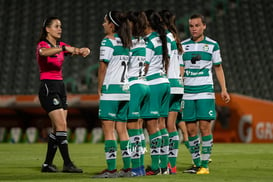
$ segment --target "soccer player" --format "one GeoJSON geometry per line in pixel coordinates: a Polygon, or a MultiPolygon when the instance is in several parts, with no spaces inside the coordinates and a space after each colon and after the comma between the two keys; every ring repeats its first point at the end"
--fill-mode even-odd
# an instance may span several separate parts
{"type": "Polygon", "coordinates": [[[90,48],[79,48],[73,47],[59,40],[62,34],[62,25],[60,19],[57,17],[49,17],[44,20],[39,40],[36,51],[36,57],[38,62],[40,73],[40,78],[41,82],[39,90],[39,98],[41,105],[48,115],[51,121],[53,130],[49,135],[46,158],[41,170],[43,172],[57,172],[56,166],[52,164],[57,148],[58,146],[64,162],[62,171],[72,173],[82,173],[83,171],[75,166],[70,159],[68,150],[67,131],[67,99],[65,87],[63,82],[62,67],[65,55],[69,54],[78,55],[85,57],[90,54],[90,48]]]}
{"type": "Polygon", "coordinates": [[[184,66],[181,55],[183,51],[181,43],[177,29],[175,23],[175,15],[168,10],[160,10],[160,15],[167,28],[167,36],[170,41],[169,52],[170,60],[168,69],[168,73],[167,75],[170,82],[170,106],[167,122],[167,127],[169,135],[169,153],[168,157],[169,159],[168,168],[170,174],[176,174],[176,161],[178,154],[179,138],[176,126],[177,114],[181,109],[181,105],[182,97],[184,90],[182,80],[182,76],[184,73],[184,66]]]}
{"type": "Polygon", "coordinates": [[[168,156],[168,133],[164,123],[159,123],[159,117],[166,118],[168,115],[169,107],[170,87],[168,77],[167,79],[166,74],[169,62],[167,43],[166,31],[164,25],[158,12],[151,10],[145,11],[148,22],[148,26],[145,31],[146,51],[145,70],[146,74],[146,78],[150,87],[151,91],[150,104],[150,110],[153,115],[150,119],[146,122],[150,140],[150,150],[152,164],[151,167],[146,169],[146,175],[157,175],[161,173],[165,174],[169,171],[167,170],[168,156]],[[167,138],[167,142],[162,144],[162,136],[167,138]],[[161,166],[159,166],[159,161],[161,162],[161,166]],[[163,129],[159,130],[159,127],[163,129]]]}
{"type": "Polygon", "coordinates": [[[189,19],[189,28],[191,37],[183,41],[182,44],[184,52],[183,55],[183,60],[185,65],[184,84],[184,93],[183,98],[184,104],[183,115],[182,117],[186,124],[189,136],[189,146],[193,161],[195,166],[183,172],[189,172],[199,174],[209,174],[209,169],[208,165],[212,149],[213,142],[213,138],[210,125],[210,121],[215,120],[216,115],[215,106],[215,98],[212,74],[212,68],[214,68],[215,72],[221,88],[221,95],[223,100],[227,103],[230,101],[230,97],[227,91],[224,74],[222,66],[222,57],[221,59],[219,44],[215,41],[204,35],[204,33],[206,26],[205,20],[203,16],[198,14],[194,14],[189,19]],[[200,159],[200,138],[198,135],[198,126],[201,134],[201,146],[202,146],[200,159]]]}
{"type": "Polygon", "coordinates": [[[98,178],[111,178],[125,176],[131,176],[131,171],[130,167],[131,163],[130,146],[129,138],[126,126],[127,122],[128,102],[130,98],[128,79],[128,71],[129,49],[132,45],[131,31],[130,26],[125,13],[118,11],[109,11],[104,18],[103,26],[106,37],[102,40],[100,48],[100,60],[98,74],[98,93],[100,97],[99,112],[99,117],[102,122],[102,128],[104,133],[105,145],[105,152],[107,168],[99,174],[93,177],[98,178]],[[115,128],[120,140],[120,148],[122,153],[123,165],[122,169],[118,174],[116,165],[117,153],[117,140],[115,134],[115,128]]]}
{"type": "Polygon", "coordinates": [[[145,78],[144,65],[146,53],[146,46],[145,42],[143,38],[145,30],[147,26],[147,20],[144,12],[128,12],[128,18],[132,27],[132,32],[133,38],[132,42],[133,44],[130,50],[130,57],[128,73],[130,89],[130,96],[128,117],[128,121],[127,126],[131,144],[131,150],[132,172],[137,176],[141,176],[145,175],[144,162],[144,156],[145,140],[143,132],[143,118],[146,118],[150,116],[150,106],[149,108],[150,100],[150,88],[145,78]]]}

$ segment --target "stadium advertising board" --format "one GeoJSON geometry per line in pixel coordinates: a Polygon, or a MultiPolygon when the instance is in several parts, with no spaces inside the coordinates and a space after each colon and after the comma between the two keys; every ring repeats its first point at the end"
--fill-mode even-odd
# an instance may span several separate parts
{"type": "Polygon", "coordinates": [[[219,141],[226,142],[234,142],[257,143],[269,143],[273,142],[273,102],[257,99],[241,95],[235,94],[231,94],[231,103],[226,104],[221,101],[220,94],[216,94],[216,103],[218,108],[218,115],[217,120],[214,132],[215,140],[219,139],[219,141]],[[225,112],[224,118],[223,116],[223,107],[225,112]],[[220,136],[224,134],[226,136],[220,136]]]}

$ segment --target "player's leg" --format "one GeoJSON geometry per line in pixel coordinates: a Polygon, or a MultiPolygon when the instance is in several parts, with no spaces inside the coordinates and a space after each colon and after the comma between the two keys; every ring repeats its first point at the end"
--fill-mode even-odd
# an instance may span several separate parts
{"type": "Polygon", "coordinates": [[[101,119],[104,138],[104,150],[105,154],[106,162],[107,165],[105,170],[94,176],[92,177],[95,178],[113,178],[118,177],[117,166],[117,141],[115,133],[115,121],[113,121],[117,118],[110,115],[108,114],[111,113],[117,113],[117,110],[119,102],[117,101],[110,101],[100,100],[99,110],[100,110],[99,114],[99,118],[101,119]]]}
{"type": "Polygon", "coordinates": [[[160,174],[159,159],[160,161],[160,152],[162,139],[158,124],[158,119],[150,119],[146,121],[146,125],[148,133],[149,133],[150,147],[151,165],[151,167],[147,169],[146,170],[146,175],[155,175],[160,174]]]}
{"type": "Polygon", "coordinates": [[[215,103],[215,99],[203,99],[197,101],[197,111],[198,109],[197,117],[200,118],[199,124],[200,132],[202,136],[202,148],[201,159],[202,157],[200,172],[199,170],[197,174],[209,174],[209,166],[208,168],[209,160],[211,155],[213,143],[213,139],[210,120],[215,120],[216,116],[215,103]]]}
{"type": "Polygon", "coordinates": [[[159,164],[160,160],[160,151],[161,147],[162,139],[161,133],[159,129],[160,107],[161,107],[161,94],[162,96],[161,86],[162,84],[158,85],[150,85],[150,90],[151,90],[149,110],[150,110],[150,114],[149,118],[145,119],[145,122],[149,136],[150,151],[151,161],[151,166],[146,169],[146,175],[156,175],[160,174],[160,168],[159,164]]]}
{"type": "Polygon", "coordinates": [[[141,169],[140,170],[141,164],[141,159],[140,161],[141,155],[141,138],[140,133],[138,120],[133,120],[135,121],[130,120],[132,121],[128,121],[127,125],[129,137],[131,145],[130,152],[131,150],[131,156],[132,170],[136,175],[137,176],[142,176],[141,169]]]}
{"type": "Polygon", "coordinates": [[[159,120],[159,128],[161,135],[162,141],[161,141],[160,158],[160,163],[161,173],[164,174],[169,174],[168,168],[168,164],[169,160],[168,161],[169,149],[169,134],[167,130],[165,122],[166,122],[166,118],[164,117],[160,117],[159,120]]]}
{"type": "Polygon", "coordinates": [[[196,111],[195,107],[196,103],[195,100],[184,100],[184,104],[183,115],[182,119],[186,122],[186,126],[188,135],[189,143],[189,147],[192,158],[192,160],[194,164],[194,166],[184,171],[184,172],[189,173],[196,173],[201,164],[200,155],[200,139],[198,133],[198,125],[196,117],[196,111]]]}
{"type": "Polygon", "coordinates": [[[140,116],[141,118],[142,111],[143,113],[142,108],[146,101],[145,99],[149,93],[149,87],[148,85],[140,84],[134,84],[130,86],[130,96],[129,107],[128,118],[127,127],[130,140],[131,144],[131,152],[132,172],[137,176],[141,176],[145,175],[144,166],[144,161],[142,162],[141,163],[142,149],[141,133],[142,125],[139,121],[140,116]]]}
{"type": "Polygon", "coordinates": [[[167,127],[169,135],[169,156],[168,154],[169,162],[168,166],[169,170],[169,173],[172,174],[176,174],[176,160],[178,155],[179,141],[179,137],[176,126],[177,116],[178,118],[178,113],[181,109],[181,106],[182,94],[171,94],[170,97],[170,107],[167,122],[167,127]]]}
{"type": "Polygon", "coordinates": [[[117,115],[116,130],[118,134],[120,142],[121,155],[123,163],[123,166],[119,174],[120,177],[128,177],[133,176],[132,172],[131,171],[131,151],[130,153],[131,148],[131,144],[129,138],[127,127],[127,115],[129,106],[129,102],[127,101],[120,101],[119,105],[118,109],[119,108],[117,115]]]}

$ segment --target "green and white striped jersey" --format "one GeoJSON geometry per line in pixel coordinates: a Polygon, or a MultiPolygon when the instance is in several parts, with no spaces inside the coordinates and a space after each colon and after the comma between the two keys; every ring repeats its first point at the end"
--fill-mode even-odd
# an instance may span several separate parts
{"type": "Polygon", "coordinates": [[[153,32],[151,33],[145,37],[146,47],[146,58],[145,63],[150,65],[147,73],[146,76],[147,79],[150,86],[151,85],[165,83],[169,83],[168,79],[163,76],[166,74],[164,70],[163,61],[162,63],[163,55],[162,57],[163,52],[162,47],[162,43],[159,36],[157,32],[153,32]]]}
{"type": "Polygon", "coordinates": [[[144,67],[146,52],[146,45],[144,39],[141,38],[137,39],[135,37],[132,41],[133,46],[131,47],[130,51],[129,68],[128,72],[129,82],[130,85],[138,83],[145,84],[147,84],[145,80],[143,79],[145,76],[144,67]]]}
{"type": "Polygon", "coordinates": [[[115,36],[114,34],[115,39],[105,38],[102,40],[100,48],[100,61],[104,61],[104,62],[108,63],[106,74],[103,83],[101,100],[128,100],[130,99],[128,82],[128,69],[129,53],[129,49],[123,47],[122,44],[121,40],[116,33],[115,36]]]}
{"type": "Polygon", "coordinates": [[[183,99],[187,100],[204,99],[213,99],[215,98],[213,82],[212,73],[212,69],[213,65],[221,64],[222,60],[220,53],[220,49],[217,42],[205,36],[204,40],[199,42],[195,42],[189,39],[182,41],[182,45],[184,52],[182,57],[184,62],[185,67],[184,80],[184,94],[183,99]]]}
{"type": "Polygon", "coordinates": [[[180,67],[182,67],[184,66],[182,58],[182,56],[178,54],[178,51],[176,42],[172,33],[168,31],[167,33],[168,49],[170,58],[168,70],[168,74],[167,75],[170,82],[170,87],[171,94],[183,94],[184,90],[184,89],[181,76],[180,73],[180,67]]]}

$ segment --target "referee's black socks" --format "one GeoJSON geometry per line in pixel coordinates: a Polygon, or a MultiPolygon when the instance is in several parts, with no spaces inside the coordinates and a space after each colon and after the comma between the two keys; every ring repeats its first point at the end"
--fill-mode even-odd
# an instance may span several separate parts
{"type": "Polygon", "coordinates": [[[68,150],[68,149],[67,132],[65,131],[56,131],[56,138],[60,152],[64,161],[64,165],[66,166],[70,164],[71,164],[71,162],[68,150]]]}
{"type": "Polygon", "coordinates": [[[58,146],[56,138],[56,135],[54,133],[50,133],[48,137],[48,143],[46,157],[44,164],[52,165],[53,160],[58,146]]]}

